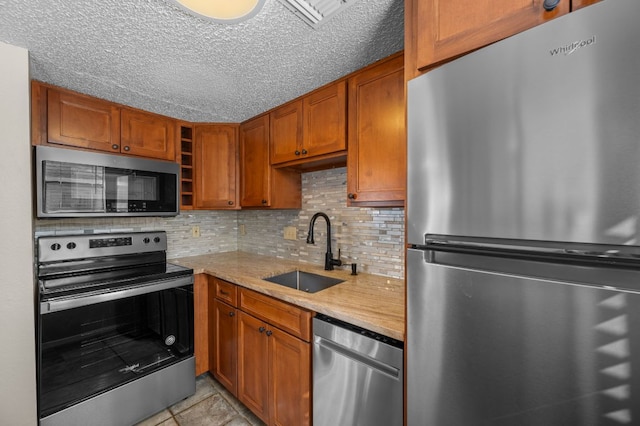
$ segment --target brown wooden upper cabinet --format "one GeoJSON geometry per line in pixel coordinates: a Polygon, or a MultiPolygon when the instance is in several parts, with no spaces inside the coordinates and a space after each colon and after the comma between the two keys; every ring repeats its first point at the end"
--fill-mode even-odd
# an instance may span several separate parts
{"type": "Polygon", "coordinates": [[[409,61],[415,60],[416,69],[422,69],[458,56],[525,30],[566,13],[570,12],[570,0],[561,0],[553,10],[548,11],[543,7],[544,0],[514,0],[498,2],[487,0],[407,0],[407,13],[413,14],[411,21],[407,26],[406,42],[407,54],[414,49],[415,58],[409,58],[409,61]]]}
{"type": "Polygon", "coordinates": [[[65,92],[52,89],[42,88],[43,94],[46,98],[46,143],[111,152],[120,152],[121,148],[120,125],[120,108],[109,102],[83,95],[69,92],[65,92]]]}
{"type": "Polygon", "coordinates": [[[145,157],[149,157],[175,161],[176,125],[175,120],[154,114],[125,108],[121,109],[121,151],[131,154],[145,157]]]}
{"type": "Polygon", "coordinates": [[[114,103],[67,90],[32,82],[32,144],[54,145],[101,151],[109,153],[120,153],[144,157],[175,161],[175,150],[176,128],[175,120],[155,114],[123,107],[114,103]]]}
{"type": "Polygon", "coordinates": [[[194,164],[193,168],[194,176],[194,209],[238,209],[238,182],[239,176],[238,169],[238,125],[232,124],[197,124],[193,133],[195,133],[193,158],[194,164]]]}
{"type": "Polygon", "coordinates": [[[288,103],[270,112],[270,160],[272,165],[291,166],[310,164],[317,162],[326,162],[339,157],[345,158],[347,148],[346,135],[346,81],[340,81],[323,87],[310,93],[302,98],[288,103]]]}
{"type": "Polygon", "coordinates": [[[269,114],[265,114],[240,124],[240,133],[241,195],[240,202],[242,208],[249,208],[262,207],[283,209],[288,208],[301,208],[301,177],[299,172],[282,169],[275,169],[270,165],[269,152],[269,128],[270,118],[269,114]]]}
{"type": "Polygon", "coordinates": [[[349,206],[403,206],[406,192],[406,138],[405,121],[404,56],[400,54],[360,71],[348,79],[349,101],[349,124],[348,129],[349,145],[347,167],[347,180],[348,202],[349,206]]]}

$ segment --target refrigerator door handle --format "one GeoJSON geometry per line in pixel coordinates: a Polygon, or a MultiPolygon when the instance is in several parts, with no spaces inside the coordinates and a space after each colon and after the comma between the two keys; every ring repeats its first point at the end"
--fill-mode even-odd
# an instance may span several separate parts
{"type": "Polygon", "coordinates": [[[561,242],[546,242],[487,238],[483,239],[471,237],[467,238],[452,236],[425,234],[425,245],[414,245],[413,248],[420,248],[428,250],[443,251],[478,252],[496,255],[507,254],[559,258],[581,259],[591,262],[601,260],[608,261],[612,260],[630,262],[636,265],[640,262],[640,249],[636,246],[598,245],[561,242]]]}

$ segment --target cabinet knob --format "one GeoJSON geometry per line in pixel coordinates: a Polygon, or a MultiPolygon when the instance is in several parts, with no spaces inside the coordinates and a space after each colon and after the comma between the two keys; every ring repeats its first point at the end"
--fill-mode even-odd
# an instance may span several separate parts
{"type": "Polygon", "coordinates": [[[261,334],[262,333],[267,329],[263,326],[262,326],[261,327],[260,326],[258,330],[261,334]]]}
{"type": "Polygon", "coordinates": [[[113,144],[112,147],[113,150],[117,150],[119,149],[119,145],[115,144],[113,144]]]}
{"type": "Polygon", "coordinates": [[[126,146],[123,148],[125,152],[126,150],[127,152],[130,151],[130,147],[129,146],[126,146]]]}
{"type": "Polygon", "coordinates": [[[348,193],[348,198],[352,200],[358,199],[357,198],[357,194],[355,193],[348,193]]]}
{"type": "Polygon", "coordinates": [[[267,336],[271,336],[272,335],[272,331],[270,330],[269,329],[266,333],[267,336]]]}
{"type": "Polygon", "coordinates": [[[264,199],[260,202],[264,205],[268,204],[267,203],[267,200],[264,200],[264,199]]]}
{"type": "Polygon", "coordinates": [[[299,150],[297,150],[293,153],[297,156],[299,156],[301,154],[299,150]]]}
{"type": "Polygon", "coordinates": [[[303,148],[302,153],[304,155],[308,154],[308,152],[305,148],[304,150],[303,148]]]}
{"type": "Polygon", "coordinates": [[[235,316],[235,312],[231,311],[230,311],[228,315],[230,316],[228,317],[233,317],[235,316]]]}
{"type": "Polygon", "coordinates": [[[230,200],[229,202],[228,200],[228,205],[230,205],[230,206],[234,204],[234,202],[230,200]]]}
{"type": "Polygon", "coordinates": [[[560,0],[544,0],[543,4],[543,8],[547,11],[552,11],[557,7],[560,2],[560,0]]]}

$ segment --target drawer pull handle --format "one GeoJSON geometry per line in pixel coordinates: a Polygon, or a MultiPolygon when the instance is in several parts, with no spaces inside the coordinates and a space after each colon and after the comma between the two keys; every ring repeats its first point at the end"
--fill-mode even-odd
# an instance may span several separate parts
{"type": "Polygon", "coordinates": [[[220,293],[223,295],[228,296],[229,294],[230,293],[224,290],[220,290],[220,293]]]}

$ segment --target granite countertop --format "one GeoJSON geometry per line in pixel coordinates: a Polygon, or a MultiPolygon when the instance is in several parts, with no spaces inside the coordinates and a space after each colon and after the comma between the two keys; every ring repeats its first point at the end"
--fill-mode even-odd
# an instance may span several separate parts
{"type": "Polygon", "coordinates": [[[325,314],[344,321],[393,338],[404,341],[404,282],[398,279],[362,273],[352,276],[348,267],[339,267],[332,271],[325,271],[322,266],[242,252],[227,252],[172,259],[168,262],[192,268],[195,274],[206,273],[224,280],[316,312],[325,314]],[[344,279],[344,282],[313,294],[300,291],[263,280],[265,278],[296,270],[344,279]]]}

